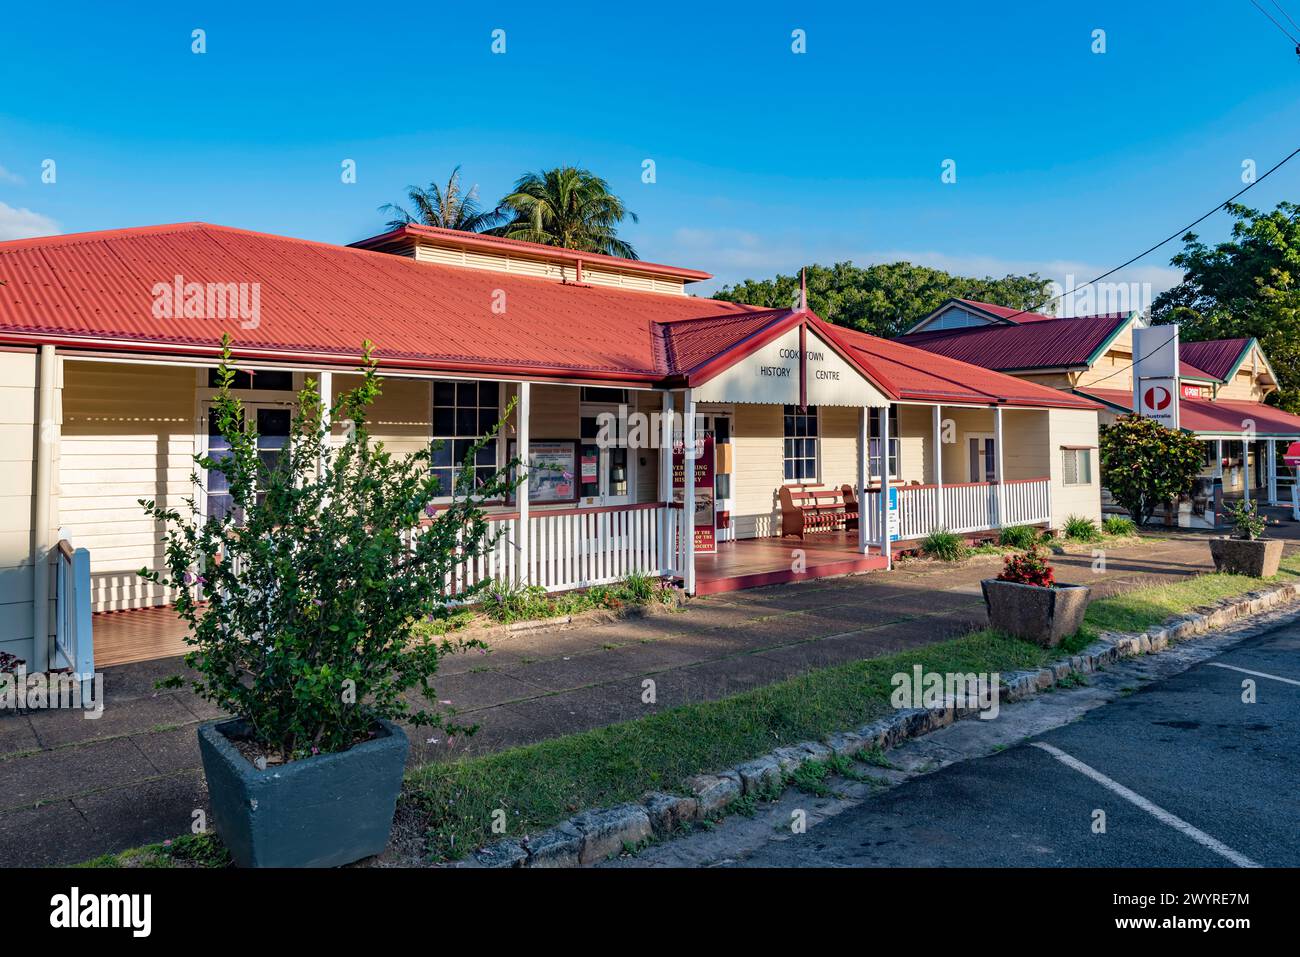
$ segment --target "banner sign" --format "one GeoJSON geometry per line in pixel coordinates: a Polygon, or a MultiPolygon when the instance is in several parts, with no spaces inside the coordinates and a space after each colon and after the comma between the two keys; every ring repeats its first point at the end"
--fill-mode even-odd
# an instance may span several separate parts
{"type": "Polygon", "coordinates": [[[1140,415],[1154,419],[1168,428],[1178,429],[1180,422],[1179,343],[1179,328],[1176,324],[1133,329],[1133,409],[1140,415]]]}
{"type": "MultiPolygon", "coordinates": [[[[695,551],[703,553],[713,553],[716,549],[714,489],[714,434],[709,431],[699,431],[695,441],[696,454],[693,464],[695,495],[694,529],[695,551]]],[[[684,502],[684,479],[686,472],[686,456],[683,442],[679,439],[674,442],[673,461],[673,483],[674,501],[684,502]]]]}

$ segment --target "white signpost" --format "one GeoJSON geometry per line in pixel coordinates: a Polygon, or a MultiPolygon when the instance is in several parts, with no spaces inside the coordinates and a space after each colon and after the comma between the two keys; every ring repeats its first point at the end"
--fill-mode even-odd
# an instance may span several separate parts
{"type": "Polygon", "coordinates": [[[1179,353],[1179,328],[1177,324],[1133,329],[1133,408],[1140,415],[1154,419],[1169,428],[1178,429],[1180,424],[1179,353]]]}

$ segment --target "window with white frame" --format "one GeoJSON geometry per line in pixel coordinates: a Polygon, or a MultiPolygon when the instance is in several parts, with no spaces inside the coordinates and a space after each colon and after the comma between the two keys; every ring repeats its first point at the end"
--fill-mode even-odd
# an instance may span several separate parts
{"type": "Polygon", "coordinates": [[[1083,448],[1062,448],[1063,462],[1063,485],[1087,485],[1092,483],[1092,454],[1091,449],[1083,448]]]}
{"type": "MultiPolygon", "coordinates": [[[[499,418],[499,385],[495,382],[435,380],[433,384],[432,437],[434,444],[432,470],[439,480],[440,496],[449,498],[461,465],[477,441],[497,423],[499,418]]],[[[481,484],[488,481],[497,468],[497,439],[493,438],[476,453],[473,464],[476,483],[481,484]]]]}
{"type": "Polygon", "coordinates": [[[816,407],[810,406],[806,410],[794,405],[785,405],[784,410],[784,481],[789,482],[800,482],[815,481],[817,477],[818,437],[818,416],[816,407]]]}
{"type": "MultiPolygon", "coordinates": [[[[870,477],[878,480],[881,475],[881,408],[870,409],[869,463],[870,477]]],[[[889,407],[889,471],[891,476],[895,478],[899,477],[899,455],[900,443],[898,406],[894,405],[889,407]]]]}

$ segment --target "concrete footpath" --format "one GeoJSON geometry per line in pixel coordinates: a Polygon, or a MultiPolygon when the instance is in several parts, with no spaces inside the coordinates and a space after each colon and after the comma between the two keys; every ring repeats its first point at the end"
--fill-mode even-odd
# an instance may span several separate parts
{"type": "MultiPolygon", "coordinates": [[[[957,636],[986,624],[979,580],[995,574],[1001,558],[989,555],[955,567],[918,561],[889,572],[758,589],[693,600],[682,612],[493,638],[492,652],[447,658],[435,683],[439,702],[449,702],[461,723],[480,725],[479,733],[459,740],[412,731],[412,764],[482,753],[643,716],[688,702],[719,698],[818,668],[900,651],[957,636]],[[645,679],[655,681],[655,704],[642,703],[645,679]]],[[[104,716],[89,721],[79,712],[0,713],[0,866],[33,866],[69,863],[188,832],[194,810],[208,807],[194,728],[218,714],[187,691],[156,692],[153,682],[181,670],[178,658],[106,669],[104,716]]],[[[1089,583],[1097,597],[1206,572],[1212,566],[1204,538],[1150,540],[1107,551],[1105,571],[1095,572],[1090,548],[1054,558],[1059,580],[1089,583]]]]}

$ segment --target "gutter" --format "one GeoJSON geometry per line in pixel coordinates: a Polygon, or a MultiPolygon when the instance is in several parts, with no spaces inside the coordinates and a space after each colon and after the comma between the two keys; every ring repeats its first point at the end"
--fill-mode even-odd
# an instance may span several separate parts
{"type": "MultiPolygon", "coordinates": [[[[578,383],[585,381],[612,382],[659,386],[667,377],[659,372],[633,373],[603,370],[573,369],[555,366],[526,366],[453,360],[432,360],[389,357],[381,353],[377,356],[381,372],[406,370],[461,375],[475,375],[507,381],[548,381],[578,383]]],[[[0,342],[42,347],[48,345],[76,349],[95,349],[165,358],[183,356],[198,359],[215,359],[220,357],[220,347],[195,344],[153,343],[68,335],[16,333],[0,331],[0,342]]],[[[304,363],[356,371],[361,355],[238,347],[231,349],[236,357],[273,361],[304,363]]]]}

